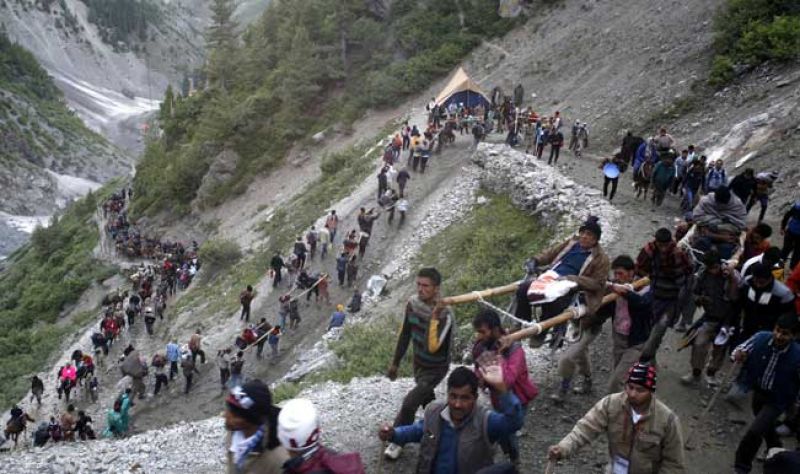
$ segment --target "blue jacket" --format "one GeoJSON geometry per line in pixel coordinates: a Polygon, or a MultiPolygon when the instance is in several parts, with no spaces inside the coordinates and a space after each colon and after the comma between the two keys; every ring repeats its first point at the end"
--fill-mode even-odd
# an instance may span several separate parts
{"type": "MultiPolygon", "coordinates": [[[[489,440],[493,443],[508,436],[522,427],[524,420],[524,413],[519,400],[511,391],[506,391],[499,399],[499,412],[493,411],[489,413],[486,428],[489,440]]],[[[433,473],[441,473],[454,474],[458,472],[457,465],[458,457],[459,431],[454,428],[447,422],[443,422],[435,460],[433,473]]],[[[411,442],[420,442],[425,432],[422,419],[413,425],[395,427],[392,442],[402,445],[411,442]]]]}
{"type": "Polygon", "coordinates": [[[771,331],[762,331],[757,333],[741,345],[736,348],[748,354],[738,378],[739,383],[751,388],[769,393],[770,403],[781,410],[785,410],[795,401],[800,390],[800,344],[792,342],[782,350],[777,350],[773,345],[773,336],[771,331]],[[777,357],[776,361],[772,360],[777,357]]]}
{"type": "Polygon", "coordinates": [[[180,349],[178,345],[174,343],[168,343],[166,347],[166,356],[168,361],[173,362],[179,362],[181,354],[180,353],[180,349]]]}
{"type": "Polygon", "coordinates": [[[328,330],[332,328],[341,327],[344,325],[345,319],[345,312],[337,311],[332,314],[329,325],[328,330]]]}

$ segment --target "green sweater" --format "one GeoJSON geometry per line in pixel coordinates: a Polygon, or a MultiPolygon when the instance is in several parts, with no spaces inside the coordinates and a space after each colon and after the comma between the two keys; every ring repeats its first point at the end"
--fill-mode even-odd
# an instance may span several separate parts
{"type": "Polygon", "coordinates": [[[415,367],[430,368],[436,368],[449,365],[450,361],[451,331],[453,324],[453,316],[449,306],[442,309],[438,318],[433,318],[432,313],[434,308],[424,303],[415,295],[407,303],[404,317],[397,343],[393,361],[393,365],[399,365],[407,350],[409,343],[413,343],[415,367]]]}

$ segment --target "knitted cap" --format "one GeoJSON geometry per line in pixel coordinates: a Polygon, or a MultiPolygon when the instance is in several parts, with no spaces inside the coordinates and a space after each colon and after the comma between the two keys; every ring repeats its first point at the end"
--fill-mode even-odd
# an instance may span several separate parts
{"type": "Polygon", "coordinates": [[[654,392],[656,388],[656,368],[649,363],[643,362],[637,362],[629,369],[628,376],[626,383],[631,383],[640,385],[654,392]]]}
{"type": "Polygon", "coordinates": [[[260,425],[266,421],[272,405],[272,398],[268,387],[261,381],[257,379],[233,388],[225,400],[227,409],[238,416],[255,425],[260,425]]]}
{"type": "Polygon", "coordinates": [[[579,227],[579,232],[586,231],[590,232],[595,235],[598,240],[601,238],[602,230],[599,224],[599,218],[595,216],[589,216],[585,222],[579,227]]]}

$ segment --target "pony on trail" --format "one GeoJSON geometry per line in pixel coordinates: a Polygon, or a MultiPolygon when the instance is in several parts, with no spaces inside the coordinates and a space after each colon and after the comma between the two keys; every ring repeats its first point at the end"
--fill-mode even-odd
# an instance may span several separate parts
{"type": "Polygon", "coordinates": [[[636,192],[635,196],[638,200],[641,195],[646,199],[654,169],[654,164],[652,160],[647,160],[634,172],[634,187],[636,192]]]}
{"type": "Polygon", "coordinates": [[[19,435],[26,431],[28,421],[32,422],[36,421],[26,413],[19,409],[16,409],[20,411],[16,414],[12,409],[12,416],[7,423],[4,433],[6,439],[12,439],[14,442],[14,447],[17,447],[19,435]]]}

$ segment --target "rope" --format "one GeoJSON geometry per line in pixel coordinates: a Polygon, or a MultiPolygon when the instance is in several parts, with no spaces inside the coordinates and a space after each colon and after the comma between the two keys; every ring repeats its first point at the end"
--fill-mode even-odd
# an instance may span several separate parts
{"type": "Polygon", "coordinates": [[[473,291],[473,293],[476,297],[478,303],[483,305],[493,310],[499,314],[525,327],[531,327],[537,324],[536,322],[526,321],[518,318],[512,314],[484,300],[478,291],[473,291]]]}

